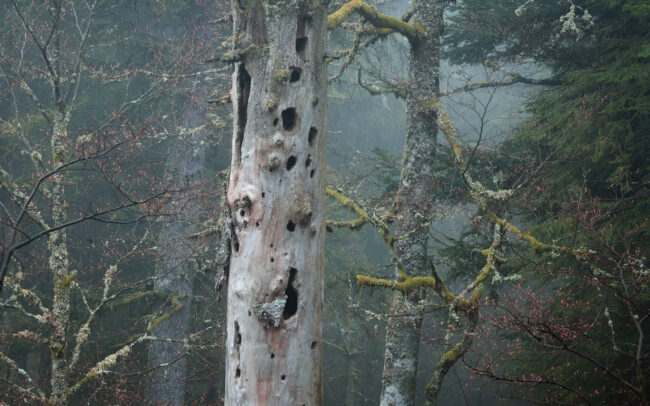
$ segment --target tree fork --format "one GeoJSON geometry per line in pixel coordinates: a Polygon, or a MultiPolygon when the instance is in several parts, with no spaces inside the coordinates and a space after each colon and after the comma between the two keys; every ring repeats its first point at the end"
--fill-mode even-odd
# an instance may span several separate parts
{"type": "Polygon", "coordinates": [[[235,65],[233,80],[234,123],[230,179],[227,200],[232,214],[233,234],[228,283],[226,393],[226,405],[322,405],[321,348],[321,312],[322,306],[325,222],[324,186],[327,80],[325,57],[327,25],[326,1],[273,1],[233,0],[234,50],[242,58],[235,65]]]}

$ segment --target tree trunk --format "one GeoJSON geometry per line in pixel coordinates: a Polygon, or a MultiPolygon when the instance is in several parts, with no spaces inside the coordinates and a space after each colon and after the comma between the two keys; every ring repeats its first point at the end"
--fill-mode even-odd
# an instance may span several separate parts
{"type": "MultiPolygon", "coordinates": [[[[432,178],[435,155],[437,132],[435,106],[439,90],[440,35],[444,26],[443,19],[444,0],[412,0],[414,12],[412,22],[422,24],[426,34],[420,40],[411,44],[409,63],[409,91],[407,97],[407,134],[404,150],[399,188],[394,207],[397,236],[409,235],[396,242],[396,253],[408,276],[426,276],[428,270],[427,245],[428,230],[426,225],[435,201],[432,178]]],[[[411,293],[408,297],[396,292],[391,308],[391,315],[387,326],[386,345],[381,400],[381,406],[414,405],[416,397],[416,380],[422,316],[422,308],[417,304],[423,297],[423,291],[411,293]]],[[[398,270],[397,279],[405,277],[398,270]]]]}
{"type": "MultiPolygon", "coordinates": [[[[67,342],[66,338],[70,315],[70,295],[72,282],[76,275],[69,270],[69,258],[66,241],[67,234],[64,228],[48,234],[48,247],[50,252],[49,265],[53,275],[54,291],[52,306],[53,330],[49,346],[51,354],[51,403],[57,405],[65,403],[68,389],[67,375],[67,342]]],[[[58,166],[65,161],[65,141],[67,137],[67,125],[70,117],[61,107],[54,117],[51,142],[54,165],[58,166]]],[[[52,226],[57,227],[66,221],[64,177],[63,171],[53,175],[53,179],[51,192],[52,198],[52,226]]]]}
{"type": "Polygon", "coordinates": [[[232,212],[233,234],[228,284],[226,391],[226,405],[322,405],[321,363],[321,317],[323,286],[325,133],[327,72],[324,58],[326,50],[326,8],[323,1],[233,0],[235,49],[230,56],[237,61],[233,78],[234,131],[228,203],[232,212]]]}
{"type": "MultiPolygon", "coordinates": [[[[183,127],[179,129],[179,139],[170,146],[166,166],[167,177],[172,181],[176,188],[188,188],[187,193],[173,203],[178,217],[169,223],[165,224],[160,233],[158,246],[161,254],[161,260],[156,270],[155,291],[169,294],[168,305],[152,330],[152,335],[158,339],[151,342],[149,348],[148,363],[153,372],[148,376],[145,398],[148,404],[173,406],[183,404],[184,399],[187,364],[185,357],[186,349],[182,342],[189,338],[190,322],[190,308],[193,295],[192,282],[198,267],[195,256],[195,243],[188,237],[197,232],[197,222],[201,207],[197,188],[202,182],[202,172],[205,154],[205,132],[201,130],[201,123],[206,121],[195,104],[188,102],[191,107],[184,113],[183,127]]],[[[193,97],[205,100],[205,94],[199,90],[194,92],[193,97]]]]}

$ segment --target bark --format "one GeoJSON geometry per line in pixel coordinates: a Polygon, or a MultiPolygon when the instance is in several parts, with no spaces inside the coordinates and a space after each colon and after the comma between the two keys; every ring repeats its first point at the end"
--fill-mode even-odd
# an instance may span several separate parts
{"type": "MultiPolygon", "coordinates": [[[[412,0],[413,13],[412,22],[421,24],[425,31],[420,40],[411,42],[408,79],[410,88],[407,94],[407,129],[398,194],[394,206],[396,229],[396,236],[405,235],[409,237],[398,240],[395,245],[397,256],[407,275],[396,274],[398,280],[405,277],[426,276],[428,272],[427,243],[428,231],[426,225],[434,203],[432,177],[437,131],[434,103],[439,93],[440,35],[443,28],[443,12],[445,0],[412,0]]],[[[385,358],[382,383],[381,406],[414,405],[416,397],[416,380],[421,327],[423,312],[418,303],[423,297],[423,290],[419,289],[407,295],[396,293],[390,311],[391,315],[387,327],[385,358]]]]}
{"type": "Polygon", "coordinates": [[[226,405],[322,405],[321,360],[321,319],[323,284],[325,135],[327,74],[324,59],[326,48],[326,8],[323,1],[283,1],[233,0],[235,55],[238,60],[233,77],[234,132],[228,203],[232,213],[233,235],[228,284],[226,394],[226,405]]]}
{"type": "MultiPolygon", "coordinates": [[[[67,249],[67,235],[65,229],[52,232],[48,237],[48,247],[50,252],[49,265],[53,275],[54,291],[52,306],[53,330],[49,345],[51,354],[51,402],[56,405],[65,403],[68,388],[67,375],[67,342],[66,338],[70,314],[70,296],[72,282],[76,275],[69,270],[69,257],[67,249]]],[[[55,115],[51,139],[53,159],[56,166],[64,162],[65,152],[65,146],[64,142],[67,137],[67,124],[69,120],[69,116],[62,107],[55,115]]],[[[66,221],[64,177],[63,171],[53,175],[51,195],[52,199],[52,218],[53,228],[62,224],[66,221]]]]}
{"type": "MultiPolygon", "coordinates": [[[[164,225],[160,233],[158,246],[162,256],[157,268],[154,290],[169,295],[168,305],[163,312],[153,323],[152,335],[161,340],[153,340],[149,347],[148,357],[149,367],[152,371],[147,380],[145,398],[148,404],[159,405],[182,405],[184,400],[187,364],[185,356],[186,350],[183,340],[189,338],[190,322],[190,308],[193,296],[192,285],[193,278],[198,266],[195,256],[196,240],[188,238],[197,232],[197,221],[200,211],[200,201],[197,186],[202,183],[202,173],[205,157],[205,132],[200,128],[205,119],[198,107],[190,103],[190,109],[184,113],[183,125],[179,130],[179,139],[170,146],[166,166],[167,176],[178,189],[190,188],[188,193],[173,203],[178,217],[164,225]]],[[[195,97],[205,100],[205,94],[199,90],[193,92],[195,97]]]]}

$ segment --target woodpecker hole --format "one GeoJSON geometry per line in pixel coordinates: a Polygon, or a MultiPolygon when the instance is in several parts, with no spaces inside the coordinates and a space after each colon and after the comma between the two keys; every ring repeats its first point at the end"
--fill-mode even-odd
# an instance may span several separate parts
{"type": "Polygon", "coordinates": [[[247,108],[249,100],[251,84],[251,78],[244,66],[244,64],[240,64],[237,77],[238,87],[238,94],[239,92],[237,103],[238,119],[236,137],[236,145],[237,161],[241,161],[241,148],[243,143],[245,127],[247,120],[247,108]]]}
{"type": "Polygon", "coordinates": [[[301,69],[296,67],[292,67],[289,81],[290,83],[294,83],[300,80],[302,70],[301,69]]]}
{"type": "Polygon", "coordinates": [[[306,35],[306,20],[303,16],[299,16],[297,23],[296,38],[296,42],[295,47],[296,53],[300,58],[304,60],[306,56],[306,52],[307,44],[308,39],[306,35]]]}
{"type": "Polygon", "coordinates": [[[317,341],[313,341],[311,344],[311,349],[313,350],[317,348],[317,341]]]}
{"type": "Polygon", "coordinates": [[[287,296],[287,299],[283,313],[283,319],[286,320],[296,314],[298,307],[298,294],[297,290],[293,286],[296,277],[297,271],[295,268],[290,268],[290,273],[287,287],[285,291],[285,295],[287,296]]]}
{"type": "Polygon", "coordinates": [[[318,131],[315,127],[311,127],[309,131],[308,140],[309,145],[312,146],[313,146],[315,140],[317,135],[318,131]]]}
{"type": "Polygon", "coordinates": [[[236,369],[236,378],[239,378],[241,375],[241,370],[238,366],[236,369]]]}
{"type": "Polygon", "coordinates": [[[308,39],[307,37],[301,37],[296,39],[296,51],[297,55],[303,59],[305,59],[306,55],[306,51],[308,39]]]}
{"type": "Polygon", "coordinates": [[[234,344],[238,346],[239,345],[240,345],[242,340],[241,336],[238,322],[235,321],[234,325],[235,331],[235,333],[234,344]]]}
{"type": "Polygon", "coordinates": [[[296,112],[295,108],[291,107],[284,110],[283,110],[281,114],[283,127],[285,131],[289,131],[293,130],[296,124],[296,112]]]}
{"type": "Polygon", "coordinates": [[[290,233],[291,232],[295,231],[295,223],[293,223],[290,219],[287,224],[287,229],[290,233]]]}
{"type": "Polygon", "coordinates": [[[310,178],[313,178],[316,170],[314,169],[313,168],[310,172],[310,178]]]}
{"type": "Polygon", "coordinates": [[[305,162],[305,166],[306,168],[310,166],[311,162],[311,156],[309,153],[305,162]]]}
{"type": "Polygon", "coordinates": [[[289,171],[295,166],[297,159],[296,157],[292,155],[292,156],[289,157],[287,161],[286,166],[287,171],[289,171]]]}

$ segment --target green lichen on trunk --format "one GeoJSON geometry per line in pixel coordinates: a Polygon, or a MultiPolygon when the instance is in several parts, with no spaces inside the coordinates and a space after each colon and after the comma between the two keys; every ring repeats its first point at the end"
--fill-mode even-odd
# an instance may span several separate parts
{"type": "MultiPolygon", "coordinates": [[[[432,1],[412,0],[413,16],[411,20],[423,30],[418,41],[411,41],[408,78],[410,87],[418,91],[408,93],[406,98],[407,112],[407,134],[404,149],[399,189],[393,206],[395,215],[396,235],[408,236],[395,242],[396,253],[403,270],[396,269],[396,280],[400,282],[415,277],[428,277],[429,264],[427,256],[428,227],[425,226],[432,212],[434,192],[432,179],[435,156],[437,133],[437,118],[435,112],[427,108],[427,101],[438,97],[439,89],[440,35],[443,25],[443,11],[446,1],[438,0],[432,1]]],[[[382,381],[381,406],[415,405],[415,389],[420,332],[423,310],[419,303],[425,294],[423,289],[414,289],[406,295],[396,295],[390,313],[396,316],[389,319],[386,338],[386,351],[382,381]]]]}

